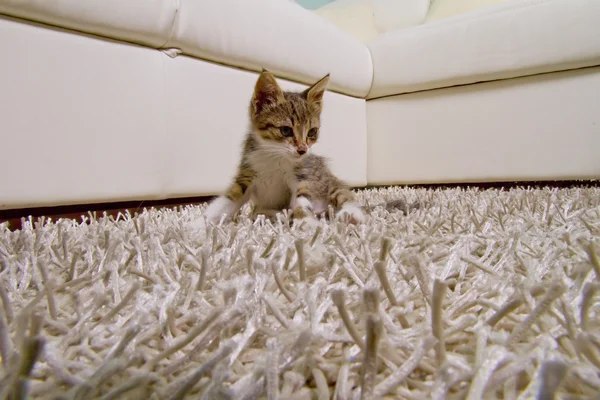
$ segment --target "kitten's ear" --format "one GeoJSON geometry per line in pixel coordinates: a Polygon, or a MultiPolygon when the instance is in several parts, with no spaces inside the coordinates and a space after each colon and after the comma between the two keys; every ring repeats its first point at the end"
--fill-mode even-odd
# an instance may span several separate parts
{"type": "Polygon", "coordinates": [[[274,75],[270,72],[263,69],[256,83],[252,100],[252,110],[257,114],[263,111],[268,106],[277,104],[285,101],[283,93],[276,81],[274,75]]]}
{"type": "Polygon", "coordinates": [[[317,82],[303,92],[304,97],[306,98],[309,103],[314,103],[321,104],[324,93],[328,85],[329,79],[330,74],[328,74],[317,82]]]}

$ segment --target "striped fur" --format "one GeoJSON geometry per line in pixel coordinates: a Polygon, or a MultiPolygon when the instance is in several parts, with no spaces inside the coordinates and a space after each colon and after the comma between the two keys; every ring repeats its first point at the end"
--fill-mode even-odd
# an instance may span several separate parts
{"type": "Polygon", "coordinates": [[[220,201],[210,205],[206,212],[207,218],[217,222],[225,213],[228,218],[249,200],[253,201],[257,213],[271,216],[285,208],[292,208],[294,218],[302,218],[325,212],[330,204],[338,210],[340,215],[352,222],[363,222],[365,213],[355,202],[354,195],[345,184],[332,173],[325,158],[311,153],[311,148],[318,140],[320,133],[320,120],[324,95],[329,79],[329,74],[302,92],[283,92],[271,72],[263,71],[257,80],[249,109],[250,129],[245,139],[237,173],[220,201]]]}

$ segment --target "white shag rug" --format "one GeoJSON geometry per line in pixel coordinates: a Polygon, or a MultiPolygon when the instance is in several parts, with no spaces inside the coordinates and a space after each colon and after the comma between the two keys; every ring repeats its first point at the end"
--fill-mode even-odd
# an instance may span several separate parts
{"type": "Polygon", "coordinates": [[[325,222],[290,227],[285,215],[277,222],[248,219],[248,206],[237,222],[196,233],[187,224],[201,215],[204,206],[145,211],[137,217],[99,218],[90,215],[83,221],[30,221],[14,233],[0,224],[0,351],[1,357],[0,398],[95,399],[377,399],[585,399],[600,393],[600,188],[485,190],[436,190],[392,188],[359,192],[361,203],[376,204],[389,200],[418,201],[423,207],[406,215],[377,206],[364,226],[325,222]]]}

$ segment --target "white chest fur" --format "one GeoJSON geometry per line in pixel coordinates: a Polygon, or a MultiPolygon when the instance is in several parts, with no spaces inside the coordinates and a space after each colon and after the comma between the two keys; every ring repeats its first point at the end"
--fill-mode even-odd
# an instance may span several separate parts
{"type": "Polygon", "coordinates": [[[257,150],[247,158],[256,174],[250,189],[251,199],[258,208],[271,210],[289,207],[292,195],[295,190],[294,162],[289,155],[284,153],[265,150],[257,150]]]}

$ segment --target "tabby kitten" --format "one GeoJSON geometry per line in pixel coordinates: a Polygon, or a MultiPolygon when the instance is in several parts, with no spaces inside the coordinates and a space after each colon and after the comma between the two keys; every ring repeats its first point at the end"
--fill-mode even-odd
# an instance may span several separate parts
{"type": "Polygon", "coordinates": [[[236,176],[224,194],[212,201],[205,211],[206,222],[217,222],[224,216],[229,219],[250,199],[254,204],[254,213],[272,217],[278,212],[286,208],[290,208],[294,219],[313,217],[326,211],[330,204],[337,210],[337,217],[353,223],[362,223],[365,218],[364,211],[357,203],[352,192],[331,172],[324,158],[311,153],[311,146],[316,143],[320,134],[320,115],[322,110],[323,98],[329,79],[329,74],[302,92],[285,92],[281,90],[272,73],[263,70],[256,83],[249,108],[250,129],[244,141],[242,155],[236,176]]]}

